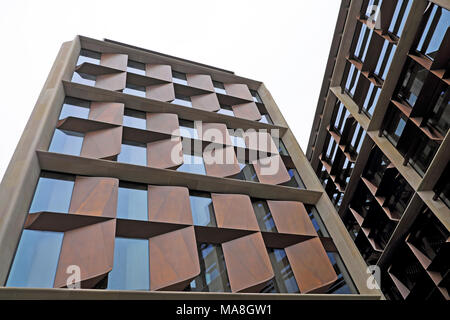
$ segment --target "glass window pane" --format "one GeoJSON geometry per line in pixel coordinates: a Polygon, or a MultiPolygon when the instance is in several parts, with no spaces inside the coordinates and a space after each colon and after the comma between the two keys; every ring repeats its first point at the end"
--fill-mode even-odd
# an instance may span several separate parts
{"type": "Polygon", "coordinates": [[[127,83],[126,86],[126,88],[122,91],[123,93],[133,95],[142,97],[146,97],[146,91],[145,87],[141,87],[137,86],[127,83]]]}
{"type": "Polygon", "coordinates": [[[183,164],[175,170],[177,171],[197,174],[203,175],[206,175],[206,172],[202,156],[183,154],[183,164]]]}
{"type": "Polygon", "coordinates": [[[141,63],[136,61],[128,60],[127,71],[128,72],[137,74],[145,76],[146,75],[145,68],[145,64],[141,63]]]}
{"type": "Polygon", "coordinates": [[[172,73],[172,78],[174,83],[176,83],[184,85],[188,85],[186,75],[185,73],[178,72],[173,70],[172,73]]]}
{"type": "Polygon", "coordinates": [[[237,175],[233,176],[233,178],[245,181],[248,181],[259,182],[256,173],[252,164],[244,162],[238,159],[240,168],[240,172],[237,175]]]}
{"type": "Polygon", "coordinates": [[[205,292],[230,292],[230,287],[221,245],[201,243],[198,246],[200,267],[201,269],[200,275],[195,278],[190,284],[189,289],[190,291],[205,292]]]}
{"type": "Polygon", "coordinates": [[[90,105],[89,101],[82,100],[74,98],[67,97],[65,100],[63,105],[61,111],[59,119],[63,119],[68,117],[70,116],[80,118],[87,119],[90,111],[89,106],[90,105]]]}
{"type": "Polygon", "coordinates": [[[47,211],[53,212],[68,213],[73,189],[74,184],[74,180],[68,180],[45,177],[40,177],[36,188],[31,206],[29,211],[30,213],[47,211]]]}
{"type": "Polygon", "coordinates": [[[52,288],[54,283],[55,276],[64,233],[60,232],[39,231],[31,230],[23,230],[23,231],[6,286],[11,287],[29,287],[52,288]]]}
{"type": "Polygon", "coordinates": [[[298,293],[299,289],[294,275],[287,257],[284,249],[275,249],[269,248],[268,252],[272,265],[275,276],[276,285],[278,293],[298,293]]]}
{"type": "Polygon", "coordinates": [[[73,74],[71,81],[77,83],[85,85],[94,86],[95,86],[96,78],[95,76],[82,73],[79,73],[75,71],[73,74]]]}
{"type": "Polygon", "coordinates": [[[136,111],[138,110],[125,109],[123,119],[123,126],[125,126],[139,129],[146,130],[146,113],[144,112],[136,111]]]}
{"type": "Polygon", "coordinates": [[[194,224],[194,225],[207,226],[216,226],[216,222],[215,219],[213,206],[212,201],[209,195],[190,195],[190,202],[194,224]]]}
{"type": "Polygon", "coordinates": [[[98,52],[96,52],[84,49],[81,49],[80,54],[78,60],[76,64],[77,66],[85,62],[95,64],[97,65],[100,64],[101,54],[98,52]]]}
{"type": "Polygon", "coordinates": [[[191,139],[198,139],[198,134],[197,130],[194,126],[194,122],[193,121],[185,120],[180,119],[179,122],[180,136],[185,137],[191,139]]]}
{"type": "Polygon", "coordinates": [[[261,230],[262,231],[273,232],[277,232],[277,231],[273,218],[271,214],[268,206],[265,200],[253,200],[252,203],[259,226],[261,230]]]}
{"type": "Polygon", "coordinates": [[[119,162],[127,163],[137,165],[146,166],[147,164],[146,157],[147,149],[146,151],[146,146],[137,144],[131,144],[131,142],[127,143],[122,143],[121,150],[120,154],[118,155],[117,160],[119,162]]]}
{"type": "Polygon", "coordinates": [[[227,94],[225,88],[224,89],[224,84],[222,82],[216,81],[213,80],[213,84],[215,92],[218,93],[223,94],[227,94]]]}
{"type": "Polygon", "coordinates": [[[50,152],[60,153],[78,156],[80,155],[82,147],[84,134],[79,133],[65,130],[55,129],[55,130],[49,149],[50,152]]]}
{"type": "Polygon", "coordinates": [[[221,106],[221,107],[217,112],[217,113],[226,115],[231,116],[235,117],[234,116],[234,113],[230,107],[230,109],[226,109],[221,106]]]}
{"type": "Polygon", "coordinates": [[[137,220],[141,220],[148,221],[148,210],[147,189],[139,189],[126,186],[119,186],[118,193],[117,214],[117,218],[137,220]]]}
{"type": "Polygon", "coordinates": [[[282,185],[297,188],[305,189],[305,186],[297,170],[295,169],[288,169],[288,172],[291,178],[288,182],[282,184],[282,185]]]}
{"type": "Polygon", "coordinates": [[[147,239],[118,238],[118,236],[115,240],[114,255],[114,262],[112,271],[108,274],[108,285],[107,289],[118,290],[149,290],[150,286],[149,261],[149,243],[147,239]]]}
{"type": "Polygon", "coordinates": [[[176,94],[175,97],[175,98],[171,103],[180,105],[188,107],[192,107],[192,103],[191,102],[190,97],[188,97],[176,94]]]}

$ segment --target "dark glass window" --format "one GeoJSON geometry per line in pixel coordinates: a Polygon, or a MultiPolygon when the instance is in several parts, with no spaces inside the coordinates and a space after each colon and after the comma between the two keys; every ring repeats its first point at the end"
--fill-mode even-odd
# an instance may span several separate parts
{"type": "Polygon", "coordinates": [[[180,119],[179,122],[180,136],[185,137],[191,139],[199,139],[197,130],[193,121],[185,120],[180,119]]]}
{"type": "Polygon", "coordinates": [[[265,115],[262,115],[260,120],[259,121],[259,122],[269,124],[273,124],[273,122],[269,115],[267,114],[263,114],[265,115]]]}
{"type": "Polygon", "coordinates": [[[127,72],[133,73],[145,76],[146,74],[145,68],[146,70],[146,68],[144,63],[136,62],[138,61],[128,60],[127,68],[127,72]]]}
{"type": "Polygon", "coordinates": [[[40,177],[36,188],[29,212],[31,213],[38,212],[53,212],[68,213],[74,184],[74,177],[69,175],[58,174],[43,172],[40,177]]]}
{"type": "Polygon", "coordinates": [[[259,103],[263,103],[262,100],[259,95],[257,91],[255,90],[250,90],[251,94],[253,98],[254,102],[259,103]]]}
{"type": "Polygon", "coordinates": [[[368,117],[370,118],[373,116],[373,112],[377,103],[381,90],[379,87],[375,87],[371,82],[363,105],[363,110],[368,117]]]}
{"type": "Polygon", "coordinates": [[[244,148],[245,150],[246,146],[245,141],[243,137],[243,131],[239,130],[235,130],[229,129],[229,132],[232,144],[237,147],[244,148]]]}
{"type": "Polygon", "coordinates": [[[77,66],[82,64],[83,63],[87,62],[88,63],[100,65],[101,53],[92,51],[85,49],[81,49],[80,54],[78,60],[76,64],[77,66]]]}
{"type": "Polygon", "coordinates": [[[63,104],[60,115],[59,119],[63,119],[69,117],[69,116],[74,117],[80,118],[87,119],[89,114],[90,108],[89,110],[90,105],[89,101],[79,99],[71,97],[66,97],[63,104]]]}
{"type": "Polygon", "coordinates": [[[142,97],[146,97],[146,88],[141,86],[138,86],[133,84],[127,83],[125,89],[123,89],[122,93],[133,95],[142,97]]]}
{"type": "Polygon", "coordinates": [[[398,0],[397,3],[388,31],[395,35],[399,38],[401,36],[411,7],[413,1],[411,0],[398,0]]]}
{"type": "Polygon", "coordinates": [[[146,114],[147,113],[139,111],[125,108],[124,112],[123,121],[123,126],[146,130],[146,114]]]}
{"type": "Polygon", "coordinates": [[[379,57],[378,60],[374,73],[383,80],[385,80],[391,63],[396,50],[396,46],[388,41],[386,40],[385,40],[379,57]]]}
{"type": "Polygon", "coordinates": [[[345,89],[348,94],[349,94],[352,98],[354,94],[356,89],[360,74],[360,71],[352,64],[348,62],[348,71],[345,85],[345,89]]]}
{"type": "Polygon", "coordinates": [[[450,25],[450,11],[435,4],[434,4],[427,10],[431,10],[430,14],[417,47],[417,51],[418,51],[425,55],[432,60],[434,60],[437,51],[438,51],[446,33],[450,25]]]}
{"type": "Polygon", "coordinates": [[[175,98],[171,103],[180,105],[188,107],[192,107],[192,103],[190,97],[184,96],[179,94],[175,94],[175,98]]]}
{"type": "Polygon", "coordinates": [[[57,129],[56,128],[49,148],[50,152],[60,153],[72,155],[79,156],[81,152],[84,136],[84,134],[76,132],[57,129]]]}
{"type": "Polygon", "coordinates": [[[353,55],[353,57],[362,62],[364,61],[367,54],[367,51],[369,46],[373,31],[371,29],[367,28],[366,24],[361,24],[361,27],[359,35],[356,44],[353,55]]]}
{"type": "Polygon", "coordinates": [[[174,83],[176,83],[186,85],[188,84],[187,81],[186,75],[187,74],[172,70],[172,78],[174,83]]]}
{"type": "Polygon", "coordinates": [[[289,156],[289,154],[286,147],[280,138],[279,140],[278,138],[278,150],[280,154],[285,156],[289,156]]]}
{"type": "Polygon", "coordinates": [[[271,262],[275,276],[275,292],[282,293],[298,293],[299,289],[294,275],[287,257],[284,249],[280,249],[268,248],[268,252],[271,262]]]}
{"type": "Polygon", "coordinates": [[[128,141],[124,141],[121,146],[121,151],[117,158],[117,161],[120,162],[132,164],[136,165],[147,166],[147,152],[145,144],[141,144],[128,141]]]}
{"type": "Polygon", "coordinates": [[[117,213],[117,218],[148,221],[148,208],[147,189],[147,185],[141,185],[125,183],[121,182],[119,186],[118,192],[117,213]]]}
{"type": "Polygon", "coordinates": [[[234,116],[234,113],[231,106],[226,105],[222,104],[220,104],[220,108],[217,112],[217,113],[232,116],[234,116]]]}
{"type": "Polygon", "coordinates": [[[206,175],[206,171],[203,159],[204,158],[200,155],[183,154],[183,164],[176,169],[176,171],[183,172],[198,174],[202,175],[206,175]]]}
{"type": "Polygon", "coordinates": [[[113,267],[108,276],[108,284],[107,289],[116,290],[149,290],[150,285],[149,264],[149,241],[146,239],[138,239],[117,237],[115,240],[114,251],[114,262],[113,267]]]}
{"type": "Polygon", "coordinates": [[[420,137],[417,137],[418,143],[414,153],[409,160],[413,168],[423,177],[436,152],[439,146],[436,142],[432,141],[427,138],[422,134],[420,134],[420,137]]]}
{"type": "Polygon", "coordinates": [[[253,200],[252,202],[253,208],[255,212],[259,226],[261,231],[273,232],[277,232],[277,230],[272,216],[266,201],[264,200],[253,200]]]}
{"type": "Polygon", "coordinates": [[[211,227],[217,226],[216,224],[215,217],[212,200],[209,194],[201,193],[191,192],[190,197],[190,202],[194,225],[205,226],[213,226],[211,227]]]}
{"type": "Polygon", "coordinates": [[[213,80],[213,84],[215,92],[218,93],[223,94],[227,94],[223,83],[218,81],[213,80]]]}
{"type": "Polygon", "coordinates": [[[398,90],[398,96],[408,103],[412,107],[414,106],[421,91],[428,73],[428,71],[418,64],[410,60],[406,67],[403,77],[403,81],[402,81],[398,90]]]}
{"type": "Polygon", "coordinates": [[[95,86],[96,78],[96,76],[83,73],[75,71],[73,74],[71,81],[75,83],[83,84],[84,85],[95,86]]]}
{"type": "Polygon", "coordinates": [[[398,110],[394,107],[390,106],[388,110],[389,114],[387,116],[389,117],[385,128],[383,132],[384,134],[393,145],[396,146],[402,134],[406,124],[406,117],[398,110]]]}
{"type": "Polygon", "coordinates": [[[56,232],[29,230],[23,230],[22,234],[9,275],[6,286],[11,287],[25,287],[48,288],[53,288],[64,232],[56,232]]]}
{"type": "Polygon", "coordinates": [[[291,178],[288,182],[283,183],[282,185],[297,188],[305,189],[305,186],[297,170],[292,168],[293,169],[288,169],[288,172],[291,178]]]}
{"type": "Polygon", "coordinates": [[[233,177],[236,179],[247,181],[259,182],[256,173],[252,164],[238,159],[238,161],[240,168],[240,172],[236,175],[233,177]]]}
{"type": "Polygon", "coordinates": [[[439,95],[437,100],[431,112],[428,116],[428,124],[436,129],[444,136],[445,136],[450,126],[450,108],[449,104],[450,92],[450,88],[447,86],[442,86],[439,90],[439,95]]]}
{"type": "Polygon", "coordinates": [[[215,244],[200,243],[198,246],[198,252],[201,272],[190,284],[186,291],[209,292],[231,292],[222,249],[221,245],[215,244]]]}

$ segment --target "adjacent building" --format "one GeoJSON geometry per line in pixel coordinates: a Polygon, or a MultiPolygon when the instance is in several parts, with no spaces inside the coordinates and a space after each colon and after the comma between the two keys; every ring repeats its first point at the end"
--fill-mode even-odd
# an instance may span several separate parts
{"type": "Polygon", "coordinates": [[[450,173],[449,169],[450,147],[449,127],[450,121],[449,97],[450,69],[450,1],[401,0],[383,1],[343,0],[341,6],[306,155],[367,265],[377,265],[381,271],[381,289],[387,299],[449,300],[450,284],[450,173]]]}
{"type": "Polygon", "coordinates": [[[252,297],[305,298],[345,298],[378,299],[383,295],[375,286],[368,286],[366,264],[270,94],[262,82],[242,77],[229,71],[109,40],[100,41],[78,35],[74,40],[63,44],[0,186],[0,297],[27,298],[199,298],[206,299],[231,297],[238,300],[244,293],[252,297]]]}

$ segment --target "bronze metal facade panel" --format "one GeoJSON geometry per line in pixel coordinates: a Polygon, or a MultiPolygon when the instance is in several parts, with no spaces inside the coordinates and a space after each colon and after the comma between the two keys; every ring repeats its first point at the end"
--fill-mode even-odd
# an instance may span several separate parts
{"type": "Polygon", "coordinates": [[[164,133],[169,134],[174,134],[179,128],[178,114],[168,113],[146,113],[146,122],[147,130],[155,131],[164,133]]]}
{"type": "Polygon", "coordinates": [[[236,156],[233,146],[221,147],[215,147],[209,148],[209,146],[203,151],[203,158],[207,175],[211,176],[220,177],[228,177],[236,174],[240,172],[240,167],[238,162],[236,156]]]}
{"type": "Polygon", "coordinates": [[[223,243],[222,245],[228,276],[232,292],[259,292],[274,275],[269,257],[261,233],[257,232],[250,235],[223,243]]]}
{"type": "Polygon", "coordinates": [[[240,194],[213,194],[211,196],[214,208],[214,211],[218,228],[224,228],[239,229],[259,231],[259,227],[249,196],[240,194]]]}
{"type": "Polygon", "coordinates": [[[150,280],[150,290],[183,290],[193,278],[200,274],[200,267],[194,230],[193,226],[167,233],[149,239],[150,280]]]}
{"type": "Polygon", "coordinates": [[[296,234],[313,236],[317,236],[317,233],[306,210],[304,206],[301,202],[289,201],[272,201],[268,200],[267,203],[277,228],[278,232],[283,233],[289,233],[296,234]]]}
{"type": "Polygon", "coordinates": [[[231,139],[226,125],[221,123],[202,123],[200,131],[198,126],[197,129],[202,140],[222,144],[232,145],[231,139]]]}
{"type": "Polygon", "coordinates": [[[210,93],[208,94],[203,94],[199,95],[191,96],[192,107],[194,108],[213,112],[213,111],[217,111],[220,109],[220,105],[216,94],[214,93],[210,93]]]}
{"type": "Polygon", "coordinates": [[[278,155],[274,155],[272,156],[256,160],[252,162],[253,165],[258,178],[261,183],[272,184],[278,184],[286,182],[290,180],[290,176],[280,156],[278,155]]]}
{"type": "Polygon", "coordinates": [[[253,98],[247,85],[245,84],[228,83],[224,83],[224,85],[227,95],[235,96],[236,97],[247,100],[252,101],[253,101],[253,98]]]}
{"type": "Polygon", "coordinates": [[[170,65],[156,64],[146,64],[146,74],[149,78],[150,77],[170,82],[172,82],[172,70],[170,65]]]}
{"type": "Polygon", "coordinates": [[[122,71],[126,71],[127,69],[128,59],[128,55],[124,54],[110,53],[102,53],[100,61],[100,65],[108,67],[117,69],[122,71]]]}
{"type": "Polygon", "coordinates": [[[232,108],[233,112],[235,116],[241,118],[254,121],[259,121],[262,117],[260,112],[255,102],[250,102],[248,103],[233,105],[232,108]]]}
{"type": "Polygon", "coordinates": [[[166,139],[153,142],[147,144],[147,166],[155,168],[167,169],[168,168],[175,168],[183,164],[183,160],[182,145],[181,138],[175,137],[171,139],[166,139]]]}
{"type": "Polygon", "coordinates": [[[90,106],[89,119],[118,125],[122,125],[123,121],[124,109],[124,103],[106,102],[92,102],[90,106]]]}
{"type": "Polygon", "coordinates": [[[116,156],[120,153],[121,149],[122,137],[122,127],[117,127],[115,128],[107,129],[89,132],[85,136],[83,142],[81,153],[80,155],[83,157],[103,159],[110,159],[116,156]]]}
{"type": "Polygon", "coordinates": [[[278,154],[278,150],[274,142],[272,136],[268,132],[251,130],[247,130],[244,134],[244,140],[247,148],[273,154],[278,154]]]}
{"type": "Polygon", "coordinates": [[[312,292],[321,293],[325,292],[332,283],[337,280],[337,276],[324,248],[319,238],[313,238],[285,248],[286,253],[301,293],[305,293],[312,292]]]}
{"type": "Polygon", "coordinates": [[[194,87],[214,92],[214,88],[212,80],[210,75],[202,74],[187,74],[186,76],[188,85],[194,87]]]}
{"type": "Polygon", "coordinates": [[[147,98],[161,101],[168,102],[173,101],[175,98],[175,93],[173,83],[166,83],[168,84],[164,84],[154,85],[146,87],[146,96],[147,98]]]}
{"type": "Polygon", "coordinates": [[[94,177],[82,177],[78,176],[75,181],[69,211],[69,213],[76,214],[99,216],[114,218],[116,216],[117,204],[118,188],[119,180],[114,178],[94,177]]]}
{"type": "Polygon", "coordinates": [[[118,73],[100,75],[96,77],[95,87],[115,91],[119,91],[125,89],[126,85],[126,79],[127,73],[125,72],[120,72],[118,73]]]}
{"type": "Polygon", "coordinates": [[[190,204],[189,191],[187,187],[169,186],[156,186],[148,185],[148,213],[149,221],[158,222],[193,225],[193,221],[190,204]]]}
{"type": "Polygon", "coordinates": [[[71,275],[67,273],[67,268],[72,265],[80,266],[81,275],[81,288],[92,288],[105,275],[112,270],[113,264],[114,248],[116,221],[113,219],[108,221],[102,222],[65,232],[61,249],[54,285],[55,289],[67,286],[67,278],[71,275]]]}

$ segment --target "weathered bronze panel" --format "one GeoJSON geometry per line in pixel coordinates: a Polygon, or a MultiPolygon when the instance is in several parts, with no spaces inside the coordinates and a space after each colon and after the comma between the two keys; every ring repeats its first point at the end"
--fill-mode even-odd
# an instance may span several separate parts
{"type": "Polygon", "coordinates": [[[89,132],[85,134],[82,147],[81,154],[82,157],[85,157],[101,159],[110,159],[116,156],[120,153],[121,149],[122,137],[122,127],[117,127],[115,128],[107,129],[89,132]]]}
{"type": "Polygon", "coordinates": [[[126,85],[126,72],[119,72],[117,73],[101,75],[100,75],[96,77],[95,87],[108,90],[117,91],[125,89],[126,85]]]}
{"type": "Polygon", "coordinates": [[[247,85],[245,84],[225,83],[224,82],[224,86],[227,94],[228,95],[234,96],[246,100],[253,101],[253,98],[251,94],[247,85]]]}
{"type": "Polygon", "coordinates": [[[181,290],[187,286],[187,284],[200,273],[200,268],[194,229],[193,225],[182,229],[150,238],[149,243],[150,277],[151,278],[150,285],[150,290],[181,290]]]}
{"type": "Polygon", "coordinates": [[[169,102],[175,99],[175,93],[173,83],[168,83],[166,84],[162,84],[154,85],[146,87],[146,96],[147,98],[166,102],[169,102]]]}
{"type": "Polygon", "coordinates": [[[222,246],[232,293],[233,292],[259,292],[274,275],[269,257],[260,231],[247,236],[223,243],[222,246]]]}
{"type": "Polygon", "coordinates": [[[194,108],[212,112],[217,111],[221,108],[220,107],[219,101],[216,94],[214,93],[207,93],[209,94],[204,94],[191,96],[192,107],[194,108]]]}
{"type": "Polygon", "coordinates": [[[122,125],[123,121],[124,109],[124,103],[106,102],[91,102],[89,115],[89,119],[118,125],[122,125]]]}
{"type": "Polygon", "coordinates": [[[202,74],[187,74],[186,76],[188,85],[192,87],[198,88],[214,92],[214,88],[212,80],[210,75],[202,74]]]}
{"type": "Polygon", "coordinates": [[[110,53],[102,53],[100,61],[100,65],[108,67],[117,69],[122,71],[126,71],[127,69],[128,59],[128,55],[124,54],[110,53]]]}
{"type": "Polygon", "coordinates": [[[171,67],[170,65],[154,64],[147,64],[146,67],[146,74],[149,78],[150,77],[170,82],[172,82],[172,72],[171,67]]]}
{"type": "Polygon", "coordinates": [[[274,155],[272,156],[256,160],[252,162],[256,173],[260,182],[268,184],[278,184],[286,182],[290,180],[290,176],[280,156],[278,155],[274,155]]]}
{"type": "Polygon", "coordinates": [[[259,121],[261,118],[261,114],[255,102],[251,102],[247,103],[234,105],[232,107],[233,112],[236,117],[254,121],[259,121]]]}
{"type": "Polygon", "coordinates": [[[283,233],[289,233],[302,235],[317,236],[317,233],[312,223],[304,206],[301,202],[289,201],[272,201],[268,200],[267,203],[277,228],[278,232],[283,233]]]}
{"type": "Polygon", "coordinates": [[[175,186],[156,186],[148,185],[148,211],[149,221],[182,224],[193,225],[193,220],[190,206],[189,193],[188,188],[175,186]]]}
{"type": "Polygon", "coordinates": [[[161,169],[175,168],[183,164],[182,143],[181,138],[177,138],[173,137],[175,138],[161,140],[149,143],[147,143],[147,166],[155,168],[163,168],[161,169]]]}
{"type": "Polygon", "coordinates": [[[217,225],[220,228],[224,228],[239,229],[259,231],[259,227],[256,218],[249,196],[240,194],[216,194],[212,193],[211,196],[214,208],[217,225]]]}
{"type": "Polygon", "coordinates": [[[146,116],[147,122],[146,120],[148,130],[160,132],[169,134],[173,134],[176,130],[180,129],[179,128],[178,114],[166,113],[147,113],[146,116]]]}
{"type": "Polygon", "coordinates": [[[228,177],[236,174],[240,172],[240,167],[238,162],[236,156],[233,146],[222,147],[209,145],[203,152],[203,158],[206,172],[208,176],[223,177],[228,177]]]}

